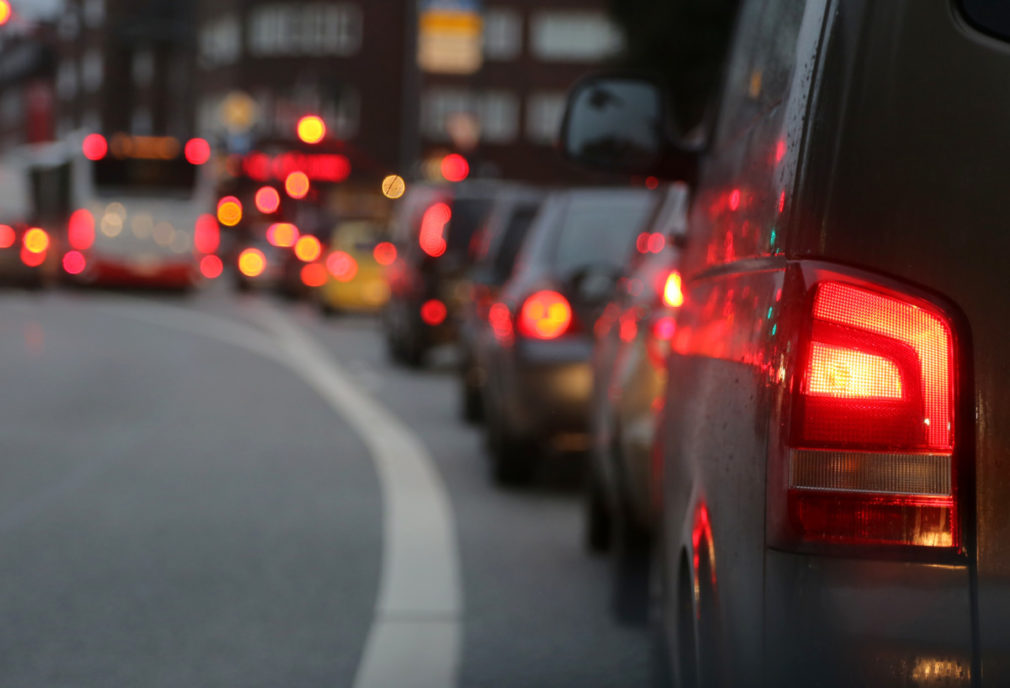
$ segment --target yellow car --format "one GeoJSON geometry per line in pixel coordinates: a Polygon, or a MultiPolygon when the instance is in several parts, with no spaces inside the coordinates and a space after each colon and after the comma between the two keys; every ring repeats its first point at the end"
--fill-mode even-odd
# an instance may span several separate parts
{"type": "Polygon", "coordinates": [[[318,287],[318,298],[323,310],[330,313],[343,311],[364,312],[377,312],[384,307],[389,298],[389,289],[384,270],[396,260],[397,252],[395,245],[384,239],[385,226],[375,220],[353,220],[340,223],[332,234],[330,244],[323,258],[326,274],[326,281],[318,287]]]}

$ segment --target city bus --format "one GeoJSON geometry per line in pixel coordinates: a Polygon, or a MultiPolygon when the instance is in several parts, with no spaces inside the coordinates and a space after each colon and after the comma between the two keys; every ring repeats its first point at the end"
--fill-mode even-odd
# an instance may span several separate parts
{"type": "Polygon", "coordinates": [[[69,137],[64,146],[65,158],[60,165],[34,166],[26,170],[36,196],[58,198],[59,202],[46,204],[62,217],[50,219],[52,238],[64,280],[81,284],[111,286],[129,286],[189,289],[204,279],[220,276],[222,265],[217,253],[220,236],[218,224],[212,212],[214,187],[210,145],[203,139],[180,140],[174,137],[89,133],[69,137]]]}

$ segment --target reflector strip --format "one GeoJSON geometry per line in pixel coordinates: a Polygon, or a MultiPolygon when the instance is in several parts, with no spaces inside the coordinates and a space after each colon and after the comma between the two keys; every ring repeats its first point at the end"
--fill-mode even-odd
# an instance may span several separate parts
{"type": "Polygon", "coordinates": [[[951,456],[932,454],[894,454],[863,452],[792,450],[790,454],[790,487],[795,488],[888,494],[902,494],[932,496],[948,496],[952,495],[951,474],[951,456]]]}

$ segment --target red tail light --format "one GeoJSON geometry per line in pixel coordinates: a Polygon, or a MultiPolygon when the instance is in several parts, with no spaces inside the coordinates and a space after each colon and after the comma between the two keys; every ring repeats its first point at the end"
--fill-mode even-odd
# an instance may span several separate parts
{"type": "Polygon", "coordinates": [[[445,305],[442,301],[436,299],[432,299],[427,301],[421,306],[420,313],[422,321],[429,326],[436,326],[444,322],[447,317],[447,309],[445,305]]]}
{"type": "Polygon", "coordinates": [[[953,331],[946,313],[932,303],[898,293],[831,280],[816,284],[810,304],[807,334],[800,348],[791,413],[791,428],[784,480],[786,487],[783,535],[787,541],[852,545],[910,546],[959,549],[954,453],[956,365],[953,331]]]}
{"type": "Polygon", "coordinates": [[[62,260],[62,265],[65,271],[71,275],[79,275],[87,268],[87,262],[85,256],[77,250],[73,250],[66,253],[62,260]]]}
{"type": "Polygon", "coordinates": [[[13,227],[6,225],[0,225],[0,248],[9,248],[15,244],[16,240],[16,233],[13,227]]]}
{"type": "Polygon", "coordinates": [[[390,242],[381,242],[374,247],[373,256],[376,262],[381,266],[389,266],[397,259],[397,250],[395,245],[390,242]]]}
{"type": "Polygon", "coordinates": [[[215,252],[219,248],[220,242],[220,231],[217,220],[214,216],[207,214],[203,214],[196,220],[194,231],[194,246],[197,251],[204,254],[210,254],[215,252]]]}
{"type": "Polygon", "coordinates": [[[537,339],[546,340],[556,339],[569,331],[573,321],[573,315],[571,307],[567,299],[560,293],[550,290],[543,290],[535,293],[526,299],[520,311],[517,324],[518,331],[521,335],[537,339]]]}
{"type": "Polygon", "coordinates": [[[68,242],[72,248],[81,251],[87,250],[93,245],[95,238],[95,223],[92,213],[85,209],[78,209],[71,214],[68,223],[67,238],[68,242]]]}
{"type": "Polygon", "coordinates": [[[447,248],[445,237],[445,229],[452,215],[451,209],[447,203],[441,202],[432,205],[423,213],[419,234],[419,244],[421,248],[428,256],[436,258],[444,254],[447,248]]]}

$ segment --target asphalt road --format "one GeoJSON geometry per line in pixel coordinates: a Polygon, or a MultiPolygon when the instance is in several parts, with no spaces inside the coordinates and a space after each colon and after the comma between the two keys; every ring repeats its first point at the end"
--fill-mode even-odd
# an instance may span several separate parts
{"type": "Polygon", "coordinates": [[[389,366],[376,323],[368,318],[323,319],[309,308],[255,296],[237,297],[220,289],[184,298],[80,292],[0,294],[0,539],[0,687],[163,686],[169,687],[432,686],[647,686],[649,646],[644,631],[615,626],[607,609],[607,564],[586,555],[581,546],[581,505],[567,466],[552,465],[534,489],[502,491],[490,483],[480,432],[458,421],[450,351],[439,352],[428,371],[407,371],[389,366]]]}

